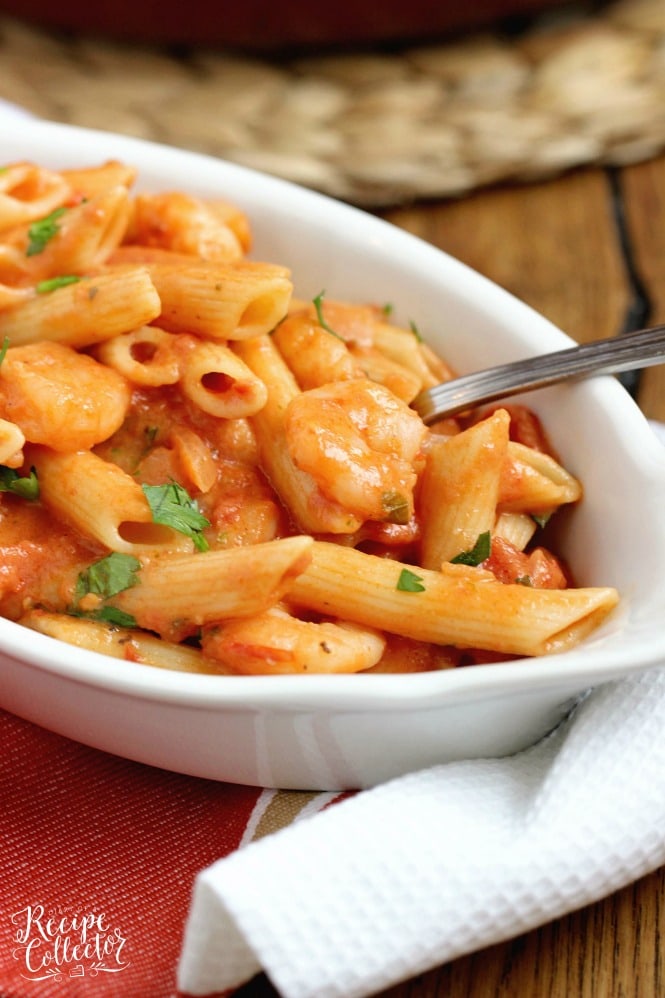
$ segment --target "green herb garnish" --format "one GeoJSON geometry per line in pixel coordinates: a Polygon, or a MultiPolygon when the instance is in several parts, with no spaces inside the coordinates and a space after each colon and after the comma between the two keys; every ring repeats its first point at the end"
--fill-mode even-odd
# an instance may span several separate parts
{"type": "Polygon", "coordinates": [[[532,513],[531,516],[532,520],[541,528],[545,527],[552,515],[551,511],[541,514],[536,514],[532,513]]]}
{"type": "Polygon", "coordinates": [[[382,507],[386,514],[386,518],[389,522],[397,524],[407,524],[409,521],[409,504],[407,498],[399,492],[390,491],[383,494],[381,498],[382,507]]]}
{"type": "Polygon", "coordinates": [[[396,587],[399,591],[415,593],[425,591],[425,587],[422,580],[424,579],[405,567],[400,573],[396,587]]]}
{"type": "Polygon", "coordinates": [[[51,292],[57,289],[80,281],[81,277],[74,275],[64,275],[41,281],[36,286],[36,290],[38,294],[42,294],[51,292]]]}
{"type": "Polygon", "coordinates": [[[210,521],[200,512],[196,503],[182,486],[173,481],[163,485],[152,486],[143,484],[142,488],[152,512],[153,522],[167,526],[191,538],[199,551],[207,551],[209,546],[202,530],[210,525],[210,521]]]}
{"type": "Polygon", "coordinates": [[[524,576],[519,576],[515,578],[514,582],[517,584],[529,587],[532,587],[533,585],[530,575],[522,575],[524,576]]]}
{"type": "Polygon", "coordinates": [[[328,325],[323,314],[323,299],[325,295],[325,291],[321,291],[313,300],[317,316],[317,322],[323,329],[340,340],[344,341],[344,338],[328,325]]]}
{"type": "Polygon", "coordinates": [[[9,492],[25,499],[33,501],[39,498],[40,491],[36,471],[32,467],[29,476],[20,476],[15,470],[5,466],[0,466],[0,492],[9,492]]]}
{"type": "Polygon", "coordinates": [[[47,244],[58,232],[60,227],[57,223],[59,218],[68,210],[63,206],[54,210],[48,215],[32,224],[28,230],[28,237],[29,241],[26,253],[28,257],[41,253],[45,248],[47,244]]]}
{"type": "Polygon", "coordinates": [[[75,590],[75,599],[77,603],[85,596],[92,593],[103,598],[109,598],[137,584],[138,580],[136,576],[141,567],[140,562],[133,556],[117,552],[112,553],[95,562],[79,574],[75,590]]]}
{"type": "Polygon", "coordinates": [[[491,549],[491,538],[490,531],[485,531],[479,535],[474,545],[471,549],[461,552],[450,560],[452,564],[462,564],[474,567],[479,565],[489,557],[491,549]]]}
{"type": "Polygon", "coordinates": [[[418,341],[419,342],[423,342],[423,338],[419,331],[419,330],[416,324],[413,320],[410,320],[409,325],[411,331],[418,341]]]}
{"type": "Polygon", "coordinates": [[[10,345],[10,340],[8,336],[5,336],[3,340],[2,345],[0,348],[0,366],[5,358],[8,349],[10,345]]]}
{"type": "Polygon", "coordinates": [[[68,612],[74,616],[102,621],[123,627],[136,627],[137,623],[134,617],[122,610],[112,606],[102,606],[89,610],[80,610],[79,605],[81,600],[90,593],[103,599],[109,598],[137,584],[137,573],[141,567],[140,562],[133,556],[117,552],[113,552],[91,565],[79,574],[74,593],[75,604],[68,612]]]}
{"type": "Polygon", "coordinates": [[[137,622],[133,615],[129,614],[124,611],[112,606],[105,606],[97,610],[85,615],[94,619],[102,621],[118,626],[126,628],[137,628],[137,622]]]}

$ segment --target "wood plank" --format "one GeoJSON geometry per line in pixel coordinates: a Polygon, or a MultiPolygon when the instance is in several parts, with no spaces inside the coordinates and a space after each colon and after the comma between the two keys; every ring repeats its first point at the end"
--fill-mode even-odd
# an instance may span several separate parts
{"type": "MultiPolygon", "coordinates": [[[[620,186],[625,207],[626,223],[634,265],[650,304],[649,322],[656,324],[665,323],[665,156],[652,161],[624,169],[620,176],[620,186]]],[[[641,380],[638,401],[645,414],[651,418],[665,421],[665,365],[644,371],[641,380]]]]}
{"type": "Polygon", "coordinates": [[[382,216],[455,256],[535,308],[578,341],[601,338],[620,331],[632,295],[617,234],[609,180],[603,171],[581,170],[548,182],[522,187],[503,187],[473,194],[461,200],[390,210],[382,216]]]}
{"type": "MultiPolygon", "coordinates": [[[[665,870],[660,870],[603,900],[523,935],[441,966],[377,994],[376,998],[540,998],[655,998],[665,993],[665,951],[660,944],[665,908],[665,870]]],[[[236,992],[237,998],[277,998],[278,994],[264,975],[260,975],[236,992]]]]}

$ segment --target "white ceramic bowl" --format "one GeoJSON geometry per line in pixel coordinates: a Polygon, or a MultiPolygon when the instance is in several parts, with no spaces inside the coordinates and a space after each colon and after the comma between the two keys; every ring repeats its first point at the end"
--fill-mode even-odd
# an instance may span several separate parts
{"type": "MultiPolygon", "coordinates": [[[[665,453],[641,413],[614,379],[606,377],[531,394],[528,401],[539,412],[565,465],[585,482],[585,499],[568,521],[562,547],[581,585],[615,585],[623,596],[620,606],[598,631],[575,650],[545,658],[415,675],[220,677],[173,673],[92,654],[0,619],[0,705],[18,715],[84,743],[134,760],[202,777],[269,787],[323,789],[363,788],[413,769],[448,760],[515,753],[549,731],[588,687],[665,661],[665,580],[665,453]]],[[[528,307],[444,253],[371,216],[290,184],[209,158],[108,134],[55,125],[17,122],[2,140],[2,160],[30,159],[47,165],[66,167],[119,158],[139,167],[141,188],[178,189],[235,200],[251,217],[255,238],[254,257],[285,263],[292,268],[298,297],[312,298],[324,288],[329,297],[395,303],[397,321],[412,321],[460,371],[571,345],[568,338],[528,307]]]]}

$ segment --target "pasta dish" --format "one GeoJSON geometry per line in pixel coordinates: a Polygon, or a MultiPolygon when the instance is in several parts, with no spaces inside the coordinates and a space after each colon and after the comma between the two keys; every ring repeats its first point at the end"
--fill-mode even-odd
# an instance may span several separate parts
{"type": "Polygon", "coordinates": [[[536,414],[522,405],[493,406],[427,427],[409,404],[420,390],[452,377],[452,370],[426,345],[426,331],[394,321],[392,302],[343,302],[320,291],[312,300],[296,297],[297,277],[278,261],[253,260],[251,221],[236,205],[175,191],[136,193],[133,166],[112,160],[98,165],[58,171],[25,161],[0,167],[0,613],[30,629],[113,657],[169,669],[229,674],[417,672],[547,654],[573,646],[598,625],[619,601],[612,587],[578,587],[552,547],[549,523],[560,508],[581,501],[583,485],[560,463],[536,414]]]}

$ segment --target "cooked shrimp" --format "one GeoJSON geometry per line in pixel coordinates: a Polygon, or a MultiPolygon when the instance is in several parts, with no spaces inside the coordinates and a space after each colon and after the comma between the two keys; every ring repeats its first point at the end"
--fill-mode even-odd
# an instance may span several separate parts
{"type": "Polygon", "coordinates": [[[289,453],[297,467],[310,474],[323,494],[363,519],[407,523],[413,514],[413,492],[416,482],[414,462],[427,431],[419,416],[386,388],[362,377],[302,392],[290,402],[285,415],[285,430],[289,453]]]}
{"type": "Polygon", "coordinates": [[[315,388],[331,382],[354,378],[360,373],[347,345],[341,337],[332,335],[304,310],[289,316],[278,325],[273,335],[273,341],[293,372],[300,387],[304,390],[315,388]]]}
{"type": "Polygon", "coordinates": [[[41,342],[9,349],[0,368],[0,416],[17,425],[29,442],[44,444],[58,451],[87,449],[111,436],[121,425],[130,403],[130,388],[124,377],[87,356],[57,342],[41,342]]]}
{"type": "Polygon", "coordinates": [[[234,620],[204,632],[202,639],[204,655],[221,663],[232,671],[247,674],[329,673],[356,673],[372,667],[380,660],[386,644],[385,639],[378,631],[355,624],[329,621],[321,622],[304,621],[293,616],[280,606],[276,606],[252,618],[234,620]]]}
{"type": "Polygon", "coordinates": [[[134,214],[130,235],[131,240],[150,246],[162,247],[212,261],[231,261],[241,259],[244,254],[243,245],[232,227],[230,217],[226,219],[200,199],[175,191],[162,194],[141,194],[134,199],[134,214]]]}

